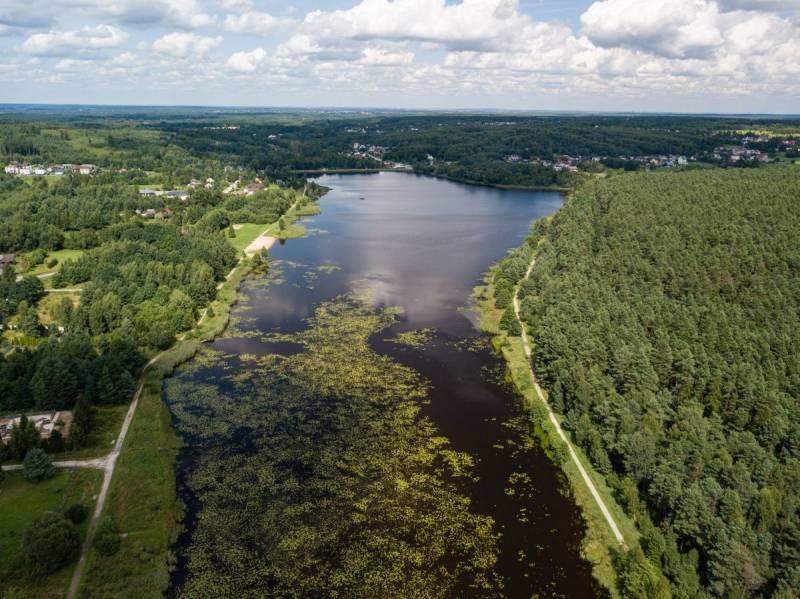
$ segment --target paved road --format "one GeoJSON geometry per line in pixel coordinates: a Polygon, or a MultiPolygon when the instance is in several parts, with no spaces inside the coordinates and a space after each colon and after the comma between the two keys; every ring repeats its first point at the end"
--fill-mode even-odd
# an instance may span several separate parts
{"type": "MultiPolygon", "coordinates": [[[[623,547],[627,546],[618,526],[577,455],[571,443],[563,431],[559,422],[546,399],[537,379],[531,359],[531,350],[524,324],[520,317],[520,304],[519,300],[520,282],[517,286],[513,299],[514,312],[521,328],[521,334],[524,351],[528,361],[531,378],[538,397],[546,407],[549,418],[559,436],[566,445],[571,458],[601,511],[619,544],[623,547]]],[[[529,265],[523,281],[529,278],[535,263],[535,255],[529,265]]]]}

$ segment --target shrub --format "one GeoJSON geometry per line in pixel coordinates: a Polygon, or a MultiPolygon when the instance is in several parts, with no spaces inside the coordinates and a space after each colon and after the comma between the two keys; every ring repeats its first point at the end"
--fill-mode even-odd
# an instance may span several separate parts
{"type": "Polygon", "coordinates": [[[79,535],[72,522],[53,512],[46,512],[34,521],[23,534],[23,557],[34,572],[50,573],[69,563],[78,556],[80,541],[79,535]]]}
{"type": "Polygon", "coordinates": [[[73,523],[77,525],[85,521],[88,515],[88,509],[84,505],[80,504],[73,504],[65,511],[64,516],[73,523]]]}
{"type": "Polygon", "coordinates": [[[119,531],[111,518],[106,518],[98,527],[94,542],[94,547],[101,555],[108,556],[115,554],[119,550],[120,544],[120,540],[119,531]]]}
{"type": "Polygon", "coordinates": [[[56,470],[51,459],[42,448],[35,448],[28,451],[23,462],[23,475],[27,480],[36,482],[50,478],[55,474],[56,470]]]}
{"type": "Polygon", "coordinates": [[[51,258],[46,262],[46,266],[49,268],[54,268],[58,263],[58,259],[54,257],[52,258],[51,258]]]}

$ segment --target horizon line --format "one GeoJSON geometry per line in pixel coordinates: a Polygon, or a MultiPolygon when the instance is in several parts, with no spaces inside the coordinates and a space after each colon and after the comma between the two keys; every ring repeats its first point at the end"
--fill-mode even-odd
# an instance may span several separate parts
{"type": "Polygon", "coordinates": [[[318,105],[238,105],[216,104],[148,104],[126,103],[102,103],[0,102],[0,111],[4,107],[101,108],[174,109],[274,111],[300,110],[305,111],[329,111],[348,112],[361,111],[421,113],[530,114],[588,115],[695,116],[718,117],[774,117],[800,119],[800,113],[758,112],[709,112],[622,110],[618,111],[586,109],[576,109],[570,110],[556,109],[479,107],[467,108],[442,108],[426,107],[408,108],[380,106],[335,105],[328,106],[318,105]]]}

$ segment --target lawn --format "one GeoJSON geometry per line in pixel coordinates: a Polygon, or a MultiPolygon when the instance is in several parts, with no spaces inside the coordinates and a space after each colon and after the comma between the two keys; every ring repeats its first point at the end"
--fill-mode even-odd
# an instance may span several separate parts
{"type": "Polygon", "coordinates": [[[84,250],[74,249],[64,249],[50,252],[49,251],[47,258],[40,264],[20,274],[27,275],[37,275],[49,272],[54,272],[59,270],[63,262],[77,259],[83,254],[84,250]],[[52,258],[56,258],[58,262],[56,266],[51,268],[47,266],[47,262],[52,258]]]}
{"type": "Polygon", "coordinates": [[[236,238],[229,238],[230,243],[233,245],[237,252],[241,254],[248,245],[265,231],[270,226],[266,224],[243,223],[235,225],[236,238]]]}
{"type": "MultiPolygon", "coordinates": [[[[13,589],[13,582],[21,577],[14,567],[14,560],[21,548],[23,532],[34,519],[46,511],[62,512],[76,502],[86,506],[91,514],[94,507],[94,499],[99,491],[102,479],[102,472],[98,470],[77,469],[73,470],[61,470],[51,479],[38,483],[32,483],[25,480],[19,472],[8,472],[5,479],[0,485],[0,573],[3,579],[3,597],[62,597],[71,577],[73,563],[46,577],[24,582],[24,589],[13,589]]],[[[89,518],[79,528],[81,535],[85,534],[89,518]]]]}

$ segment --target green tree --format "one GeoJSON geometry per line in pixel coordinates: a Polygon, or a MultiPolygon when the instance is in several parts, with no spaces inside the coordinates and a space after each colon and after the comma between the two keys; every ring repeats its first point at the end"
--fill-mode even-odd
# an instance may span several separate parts
{"type": "Polygon", "coordinates": [[[46,512],[34,521],[23,534],[22,551],[25,561],[34,572],[44,574],[53,572],[69,563],[77,557],[80,544],[80,537],[72,522],[53,512],[46,512]]]}
{"type": "Polygon", "coordinates": [[[42,331],[42,327],[38,317],[37,311],[34,307],[30,307],[27,301],[24,300],[19,303],[17,310],[17,314],[19,319],[19,325],[24,334],[31,337],[37,337],[41,335],[42,331]]]}
{"type": "Polygon", "coordinates": [[[38,482],[50,478],[55,475],[56,469],[47,453],[42,448],[33,448],[27,454],[23,462],[23,475],[28,481],[38,482]]]}
{"type": "Polygon", "coordinates": [[[33,422],[24,415],[20,418],[20,421],[12,426],[11,435],[8,447],[11,457],[17,460],[21,460],[27,455],[30,450],[39,446],[40,442],[40,435],[33,422]]]}
{"type": "Polygon", "coordinates": [[[73,504],[65,511],[64,516],[74,524],[76,525],[80,524],[85,521],[88,515],[88,509],[84,505],[75,503],[77,504],[73,504]]]}

